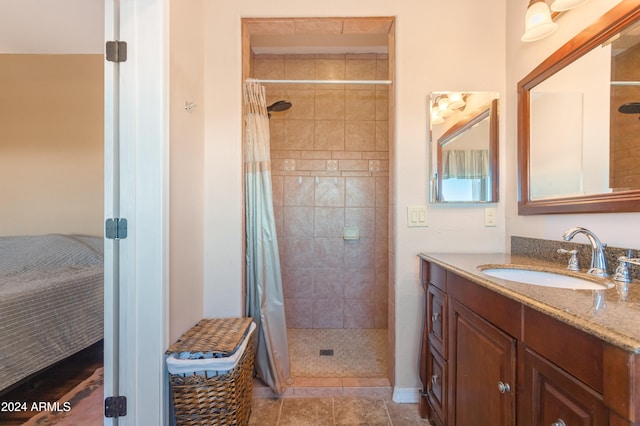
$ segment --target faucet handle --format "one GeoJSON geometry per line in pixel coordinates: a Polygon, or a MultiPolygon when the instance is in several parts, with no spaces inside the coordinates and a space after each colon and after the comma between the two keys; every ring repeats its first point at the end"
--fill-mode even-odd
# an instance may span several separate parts
{"type": "Polygon", "coordinates": [[[632,251],[628,250],[626,256],[622,256],[617,259],[619,263],[615,271],[614,280],[619,282],[628,283],[632,282],[630,267],[632,265],[640,265],[640,258],[632,258],[632,251]]]}
{"type": "Polygon", "coordinates": [[[571,254],[571,256],[568,262],[567,269],[570,270],[574,271],[578,271],[580,270],[579,266],[579,262],[577,256],[578,251],[576,249],[572,250],[566,250],[561,248],[556,250],[559,253],[566,253],[571,254]]]}
{"type": "Polygon", "coordinates": [[[619,263],[615,271],[614,277],[614,281],[626,283],[630,283],[631,279],[629,267],[629,261],[628,263],[629,258],[625,256],[622,256],[617,259],[619,263]]]}

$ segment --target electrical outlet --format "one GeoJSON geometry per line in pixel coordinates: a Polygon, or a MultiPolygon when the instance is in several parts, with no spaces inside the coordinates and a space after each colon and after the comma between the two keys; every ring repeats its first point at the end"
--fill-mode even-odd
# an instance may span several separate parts
{"type": "Polygon", "coordinates": [[[484,226],[487,227],[494,227],[496,226],[497,218],[496,219],[497,213],[497,209],[494,207],[488,207],[484,209],[484,226]]]}

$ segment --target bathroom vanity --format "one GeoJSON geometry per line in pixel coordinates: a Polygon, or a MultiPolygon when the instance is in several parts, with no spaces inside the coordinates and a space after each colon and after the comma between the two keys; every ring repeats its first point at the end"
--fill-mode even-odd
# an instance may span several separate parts
{"type": "Polygon", "coordinates": [[[425,310],[420,358],[420,375],[423,385],[420,401],[420,413],[437,425],[542,425],[564,426],[585,425],[640,425],[640,283],[634,282],[624,289],[605,279],[588,278],[609,286],[599,290],[575,290],[527,284],[489,276],[481,271],[482,267],[519,264],[531,269],[563,271],[561,266],[533,259],[505,254],[420,254],[420,277],[425,293],[425,310]]]}

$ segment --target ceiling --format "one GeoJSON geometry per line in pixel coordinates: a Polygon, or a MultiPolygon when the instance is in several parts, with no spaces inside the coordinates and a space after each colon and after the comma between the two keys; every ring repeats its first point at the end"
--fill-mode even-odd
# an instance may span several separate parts
{"type": "Polygon", "coordinates": [[[101,53],[104,49],[104,0],[0,0],[0,53],[36,54],[101,53]]]}
{"type": "Polygon", "coordinates": [[[251,39],[251,48],[255,54],[301,54],[364,53],[388,53],[388,36],[393,20],[386,17],[377,18],[314,18],[246,19],[245,24],[251,39]]]}

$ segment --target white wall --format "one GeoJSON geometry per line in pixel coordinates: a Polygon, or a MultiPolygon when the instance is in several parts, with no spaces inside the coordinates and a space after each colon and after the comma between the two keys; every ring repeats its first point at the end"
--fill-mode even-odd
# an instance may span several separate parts
{"type": "MultiPolygon", "coordinates": [[[[242,185],[241,46],[240,18],[245,17],[295,17],[396,16],[396,181],[396,290],[396,388],[420,388],[418,376],[418,346],[423,305],[423,296],[418,277],[418,253],[422,251],[502,251],[505,247],[503,214],[498,214],[499,227],[483,228],[483,207],[430,207],[430,227],[408,229],[406,225],[406,206],[427,204],[428,172],[427,106],[429,93],[437,90],[490,91],[505,93],[505,0],[434,2],[367,0],[329,0],[311,3],[292,0],[269,2],[241,0],[234,2],[207,2],[205,8],[206,45],[205,118],[205,268],[204,313],[211,316],[237,315],[241,312],[242,252],[242,185]]],[[[500,133],[504,137],[504,124],[500,133]]]]}
{"type": "MultiPolygon", "coordinates": [[[[507,169],[503,179],[507,184],[505,204],[507,220],[507,236],[515,235],[556,240],[560,241],[564,231],[573,226],[583,226],[593,231],[606,243],[611,246],[640,248],[640,213],[557,215],[517,216],[517,97],[516,93],[517,83],[528,74],[531,70],[579,32],[619,2],[615,0],[591,0],[583,5],[558,17],[559,29],[549,37],[533,43],[522,43],[520,38],[524,30],[524,15],[528,2],[524,0],[507,2],[507,92],[506,101],[507,113],[505,119],[507,126],[506,143],[507,155],[507,169]]],[[[578,236],[575,242],[587,243],[578,236]]]]}
{"type": "Polygon", "coordinates": [[[84,234],[100,236],[103,232],[104,167],[103,126],[103,60],[101,55],[88,55],[0,54],[0,183],[0,199],[4,200],[0,212],[0,235],[32,235],[52,233],[84,234]]]}
{"type": "Polygon", "coordinates": [[[101,55],[104,48],[104,0],[59,0],[55,2],[0,0],[0,164],[0,200],[12,200],[0,209],[0,235],[42,234],[51,232],[102,235],[104,226],[103,215],[103,93],[103,69],[101,55]]]}
{"type": "Polygon", "coordinates": [[[170,115],[171,119],[170,132],[170,176],[170,217],[170,300],[169,341],[173,342],[203,317],[204,240],[204,51],[203,0],[179,1],[173,0],[171,6],[170,115]],[[197,105],[190,111],[184,110],[185,102],[197,105]]]}
{"type": "Polygon", "coordinates": [[[22,0],[18,2],[11,0],[0,0],[0,52],[5,53],[28,54],[102,54],[104,49],[104,27],[105,21],[104,8],[105,0],[58,0],[51,2],[36,0],[22,0]]]}

